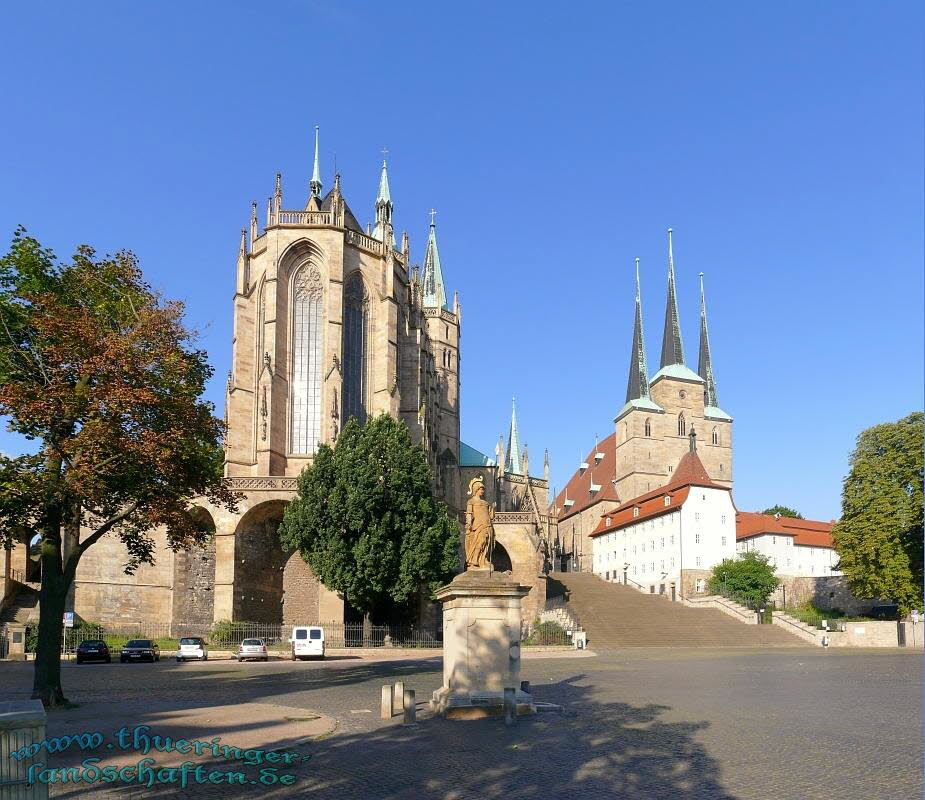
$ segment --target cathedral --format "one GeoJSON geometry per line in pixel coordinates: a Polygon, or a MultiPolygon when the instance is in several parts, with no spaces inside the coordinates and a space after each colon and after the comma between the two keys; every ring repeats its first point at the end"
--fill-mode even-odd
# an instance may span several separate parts
{"type": "Polygon", "coordinates": [[[559,567],[591,570],[590,538],[604,513],[671,482],[672,472],[688,450],[691,431],[697,436],[698,456],[713,484],[731,489],[733,480],[732,451],[732,417],[720,408],[711,356],[702,274],[700,296],[700,334],[697,373],[686,364],[679,317],[672,235],[669,228],[666,308],[659,369],[650,380],[644,335],[638,258],[636,262],[635,312],[625,402],[614,418],[614,432],[584,457],[562,491],[558,493],[550,509],[550,516],[557,521],[557,531],[551,544],[559,567]]]}

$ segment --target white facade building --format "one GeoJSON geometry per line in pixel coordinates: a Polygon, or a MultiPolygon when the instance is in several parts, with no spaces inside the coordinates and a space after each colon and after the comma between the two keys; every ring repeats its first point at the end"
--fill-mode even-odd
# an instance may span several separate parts
{"type": "Polygon", "coordinates": [[[843,575],[836,569],[838,558],[831,536],[832,523],[744,512],[737,515],[737,553],[756,552],[768,557],[779,577],[826,577],[843,575]]]}

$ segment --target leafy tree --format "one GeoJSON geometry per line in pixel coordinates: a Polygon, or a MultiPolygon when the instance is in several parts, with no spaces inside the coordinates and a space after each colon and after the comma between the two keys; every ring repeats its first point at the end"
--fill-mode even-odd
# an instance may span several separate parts
{"type": "Polygon", "coordinates": [[[193,347],[193,335],[182,325],[183,305],[161,300],[144,281],[134,256],[127,251],[98,260],[90,247],[80,246],[69,264],[58,262],[53,253],[19,228],[8,253],[0,259],[0,414],[8,417],[11,430],[39,443],[36,454],[0,458],[0,535],[6,545],[40,534],[41,590],[33,695],[48,705],[66,703],[60,681],[60,652],[64,603],[82,555],[106,534],[117,535],[128,551],[126,573],[154,560],[153,528],[167,525],[169,545],[176,549],[202,544],[209,535],[190,517],[188,497],[199,495],[233,510],[235,497],[221,484],[221,421],[214,416],[212,406],[199,399],[212,372],[204,352],[193,347]]]}
{"type": "Polygon", "coordinates": [[[890,599],[898,605],[901,615],[921,606],[923,578],[923,413],[915,412],[897,422],[874,426],[862,432],[850,460],[850,471],[844,482],[842,497],[842,517],[833,530],[834,543],[840,559],[838,568],[844,572],[852,592],[859,597],[890,599]]]}
{"type": "Polygon", "coordinates": [[[757,607],[766,603],[772,592],[776,589],[780,582],[776,576],[774,567],[769,563],[769,558],[755,552],[748,552],[735,559],[727,559],[714,566],[712,575],[709,582],[710,591],[743,600],[749,607],[757,607]]]}
{"type": "Polygon", "coordinates": [[[804,519],[804,517],[797,511],[791,508],[781,505],[775,505],[761,512],[762,514],[769,515],[775,515],[779,514],[779,516],[800,519],[804,519]]]}
{"type": "Polygon", "coordinates": [[[357,609],[367,614],[392,604],[409,609],[424,584],[432,591],[449,580],[459,568],[459,523],[450,519],[446,506],[432,497],[430,471],[422,447],[413,445],[406,425],[384,414],[360,426],[353,418],[345,425],[334,448],[321,444],[312,463],[299,476],[296,498],[287,505],[279,532],[284,550],[299,551],[314,573],[327,587],[342,594],[357,609]]]}

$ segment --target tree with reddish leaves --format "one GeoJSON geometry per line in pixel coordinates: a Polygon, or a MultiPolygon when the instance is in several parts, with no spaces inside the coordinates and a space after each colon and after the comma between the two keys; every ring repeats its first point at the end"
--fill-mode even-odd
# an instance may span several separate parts
{"type": "Polygon", "coordinates": [[[40,536],[41,590],[33,695],[49,707],[65,703],[60,677],[62,616],[81,556],[105,535],[118,536],[129,554],[124,569],[130,575],[141,563],[154,563],[154,529],[165,526],[170,547],[176,550],[202,545],[210,535],[189,516],[190,498],[199,496],[233,511],[236,497],[222,484],[222,423],[201,396],[212,371],[204,351],[195,347],[195,335],[184,326],[182,303],[165,301],[145,283],[135,257],[129,251],[98,259],[91,247],[81,246],[68,264],[57,261],[53,253],[21,229],[16,232],[9,253],[0,259],[0,413],[9,419],[9,429],[37,442],[37,453],[0,459],[0,535],[8,547],[15,538],[40,536]]]}

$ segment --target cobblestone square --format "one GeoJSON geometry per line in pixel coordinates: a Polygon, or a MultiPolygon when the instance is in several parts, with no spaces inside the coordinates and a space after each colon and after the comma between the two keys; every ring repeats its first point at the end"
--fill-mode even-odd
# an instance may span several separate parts
{"type": "MultiPolygon", "coordinates": [[[[177,735],[180,716],[187,722],[181,733],[245,748],[284,748],[309,756],[290,771],[298,777],[294,786],[191,786],[179,793],[187,797],[301,796],[349,800],[371,798],[462,800],[485,798],[716,798],[746,800],[762,798],[886,800],[922,796],[921,655],[896,650],[839,652],[799,648],[770,650],[661,648],[629,650],[582,657],[570,654],[525,658],[523,669],[537,700],[562,705],[561,712],[545,712],[507,729],[501,720],[447,721],[429,716],[423,704],[441,683],[441,659],[409,657],[385,661],[351,658],[314,662],[275,661],[245,664],[225,660],[178,666],[172,660],[150,665],[65,665],[63,676],[68,696],[79,707],[49,714],[49,736],[97,729],[111,737],[120,726],[151,725],[150,734],[177,735]],[[397,679],[416,691],[421,720],[414,728],[378,718],[380,687],[397,679]]],[[[130,787],[52,786],[52,797],[106,796],[128,798],[179,796],[177,786],[130,787]]],[[[0,699],[28,698],[32,664],[0,663],[0,699]]],[[[67,753],[48,757],[49,766],[75,765],[89,754],[67,753]]],[[[178,762],[155,754],[159,763],[178,762]]]]}

